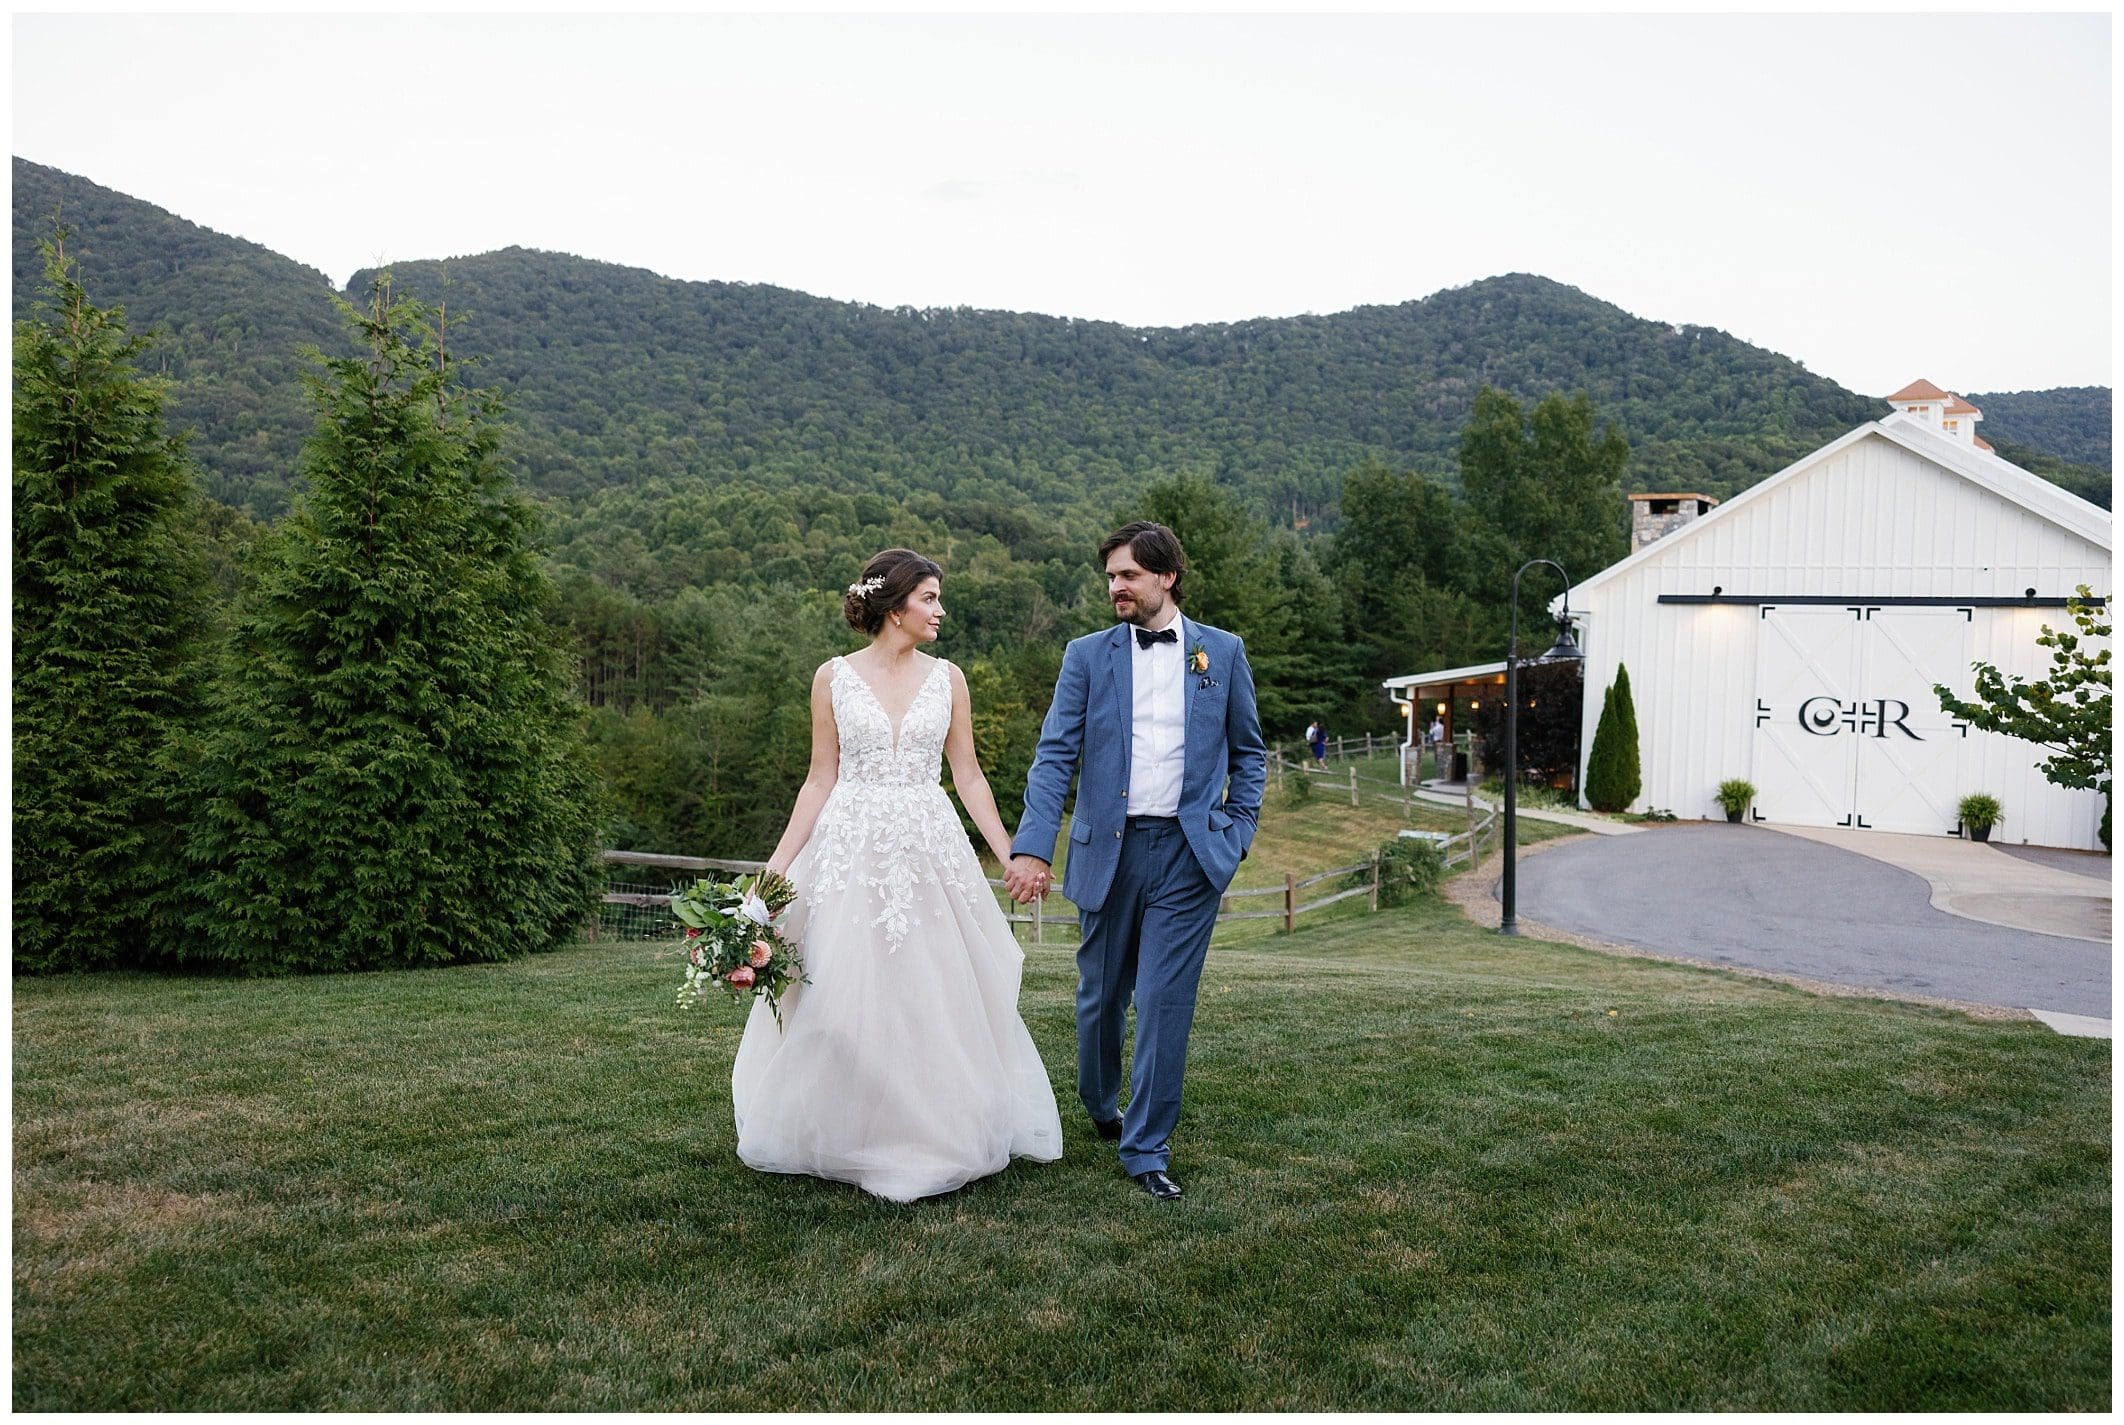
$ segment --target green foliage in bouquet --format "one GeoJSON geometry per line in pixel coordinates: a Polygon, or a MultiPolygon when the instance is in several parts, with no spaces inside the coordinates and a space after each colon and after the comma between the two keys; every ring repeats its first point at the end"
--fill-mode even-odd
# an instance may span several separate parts
{"type": "Polygon", "coordinates": [[[156,960],[175,939],[168,912],[180,877],[181,804],[174,791],[175,772],[198,700],[198,653],[206,626],[203,565],[192,536],[197,504],[193,470],[164,424],[165,387],[136,370],[145,341],[128,333],[122,310],[93,307],[76,279],[62,232],[43,244],[46,293],[36,317],[16,325],[13,373],[13,608],[14,967],[19,971],[69,970],[156,960]]]}
{"type": "Polygon", "coordinates": [[[790,984],[806,982],[798,955],[772,924],[795,899],[795,888],[780,873],[766,872],[758,876],[726,883],[702,880],[672,895],[671,910],[682,929],[687,956],[685,978],[677,996],[680,1008],[696,1007],[710,991],[720,991],[742,1002],[763,998],[780,1023],[779,999],[790,984]]]}
{"type": "Polygon", "coordinates": [[[485,393],[465,387],[445,348],[446,329],[378,281],[366,312],[341,304],[365,348],[360,358],[328,360],[311,384],[321,417],[303,456],[308,492],[259,550],[214,689],[214,722],[197,772],[197,813],[191,846],[204,892],[193,926],[194,954],[249,972],[345,970],[502,960],[562,943],[579,925],[596,896],[594,798],[565,651],[542,615],[551,587],[534,548],[535,512],[500,465],[495,408],[485,393]]]}

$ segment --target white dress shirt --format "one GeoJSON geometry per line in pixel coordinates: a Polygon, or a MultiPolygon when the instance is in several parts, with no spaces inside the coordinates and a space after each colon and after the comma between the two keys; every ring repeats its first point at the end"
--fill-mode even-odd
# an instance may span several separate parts
{"type": "Polygon", "coordinates": [[[1184,770],[1185,697],[1184,666],[1188,632],[1185,619],[1177,614],[1167,626],[1177,634],[1176,640],[1144,647],[1135,636],[1136,625],[1129,626],[1133,687],[1131,763],[1126,795],[1127,811],[1130,816],[1176,816],[1179,810],[1184,770]]]}

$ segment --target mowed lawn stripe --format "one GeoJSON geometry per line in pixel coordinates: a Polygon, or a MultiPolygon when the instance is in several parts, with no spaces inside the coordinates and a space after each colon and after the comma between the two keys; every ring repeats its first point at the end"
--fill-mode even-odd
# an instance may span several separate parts
{"type": "Polygon", "coordinates": [[[247,983],[116,974],[16,982],[15,1405],[25,1408],[2083,1408],[2109,1403],[2109,1077],[2107,1045],[1964,1017],[1485,933],[1428,904],[1213,950],[1204,982],[1174,1168],[1189,1196],[1162,1206],[1134,1191],[1075,1107],[1068,948],[1029,950],[1024,1007],[1064,1105],[1068,1151],[931,1203],[898,1208],[837,1185],[752,1174],[733,1159],[728,1087],[736,1011],[680,1013],[668,947],[589,945],[511,965],[247,983]]]}

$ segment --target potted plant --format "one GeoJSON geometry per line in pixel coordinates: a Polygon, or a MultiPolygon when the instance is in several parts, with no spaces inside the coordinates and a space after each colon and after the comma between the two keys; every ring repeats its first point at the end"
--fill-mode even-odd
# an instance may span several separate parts
{"type": "Polygon", "coordinates": [[[1724,810],[1730,823],[1739,823],[1757,791],[1747,780],[1737,779],[1724,780],[1719,786],[1714,798],[1724,810]]]}
{"type": "Polygon", "coordinates": [[[1976,842],[1988,842],[1991,827],[2003,820],[2003,808],[1998,799],[1986,793],[1975,793],[1963,797],[1958,804],[1958,817],[1976,842]]]}

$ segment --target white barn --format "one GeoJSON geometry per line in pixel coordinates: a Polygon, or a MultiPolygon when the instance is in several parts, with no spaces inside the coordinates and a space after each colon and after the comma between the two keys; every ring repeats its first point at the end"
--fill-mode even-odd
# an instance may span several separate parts
{"type": "Polygon", "coordinates": [[[1922,381],[1891,398],[1895,412],[1858,428],[1732,499],[1703,511],[1571,590],[1567,600],[1587,655],[1582,758],[1590,749],[1605,690],[1627,663],[1640,730],[1643,783],[1637,806],[1667,808],[1686,818],[1723,816],[1712,797],[1721,780],[1741,777],[1755,785],[1754,821],[1960,835],[1956,804],[1965,793],[1990,792],[2005,806],[1994,840],[2099,850],[2100,794],[2054,787],[2035,769],[2044,752],[2033,744],[1955,723],[1940,711],[1935,682],[1971,696],[1976,659],[2029,678],[2048,672],[2050,651],[2034,643],[2041,625],[2071,626],[2063,601],[2082,583],[2103,599],[2111,593],[2111,515],[1993,454],[1973,429],[1981,414],[1960,398],[1922,381]]]}

